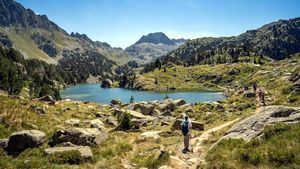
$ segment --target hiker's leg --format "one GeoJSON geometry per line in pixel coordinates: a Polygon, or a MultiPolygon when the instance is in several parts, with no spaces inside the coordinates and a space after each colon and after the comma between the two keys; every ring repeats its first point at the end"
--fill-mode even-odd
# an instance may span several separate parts
{"type": "Polygon", "coordinates": [[[190,133],[188,133],[187,136],[187,148],[186,146],[187,150],[189,150],[190,138],[190,133]]]}
{"type": "Polygon", "coordinates": [[[184,149],[188,149],[188,145],[189,147],[188,143],[189,145],[188,141],[189,143],[188,135],[187,133],[184,137],[184,149]]]}

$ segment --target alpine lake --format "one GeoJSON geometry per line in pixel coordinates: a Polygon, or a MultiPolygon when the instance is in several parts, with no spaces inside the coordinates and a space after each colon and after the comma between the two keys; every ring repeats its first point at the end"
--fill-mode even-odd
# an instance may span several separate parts
{"type": "Polygon", "coordinates": [[[133,96],[135,102],[147,101],[145,102],[152,101],[159,101],[163,100],[167,96],[172,99],[183,99],[188,103],[209,102],[213,102],[225,99],[225,95],[221,92],[203,91],[170,91],[166,92],[148,91],[144,91],[132,90],[120,88],[101,88],[99,84],[81,84],[64,89],[60,91],[62,98],[69,98],[73,100],[80,101],[87,101],[100,103],[105,104],[109,104],[111,100],[115,99],[119,99],[124,103],[128,103],[133,96]]]}

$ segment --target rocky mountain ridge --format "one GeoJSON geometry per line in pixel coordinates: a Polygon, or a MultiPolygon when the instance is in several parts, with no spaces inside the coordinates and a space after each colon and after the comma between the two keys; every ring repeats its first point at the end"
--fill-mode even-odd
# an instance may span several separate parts
{"type": "Polygon", "coordinates": [[[300,52],[300,18],[293,18],[295,19],[281,20],[265,25],[258,29],[248,31],[238,36],[213,38],[211,37],[190,40],[177,49],[158,59],[157,61],[147,65],[145,70],[147,71],[152,70],[159,65],[161,65],[156,63],[166,64],[170,62],[181,65],[189,66],[203,64],[234,63],[246,56],[257,57],[263,58],[263,57],[275,60],[281,60],[290,57],[290,55],[300,52]]]}
{"type": "Polygon", "coordinates": [[[130,55],[137,61],[141,63],[148,63],[159,57],[167,54],[172,51],[176,49],[181,45],[185,43],[186,39],[171,39],[163,33],[161,32],[157,32],[155,33],[150,33],[147,35],[142,36],[136,43],[126,48],[125,51],[130,55]]]}
{"type": "Polygon", "coordinates": [[[38,15],[34,13],[35,12],[29,9],[26,9],[20,4],[14,1],[10,0],[0,0],[0,12],[1,10],[0,17],[0,25],[4,27],[19,25],[25,28],[33,27],[34,28],[41,28],[45,29],[49,31],[59,30],[60,31],[64,31],[59,27],[54,23],[55,22],[50,21],[46,15],[38,15]]]}
{"type": "Polygon", "coordinates": [[[166,35],[162,32],[156,32],[154,33],[150,33],[147,35],[143,35],[135,44],[147,43],[158,44],[172,45],[176,45],[176,44],[184,41],[184,39],[171,39],[166,35]]]}
{"type": "MultiPolygon", "coordinates": [[[[69,34],[53,22],[49,20],[46,15],[38,15],[31,10],[25,8],[17,2],[12,0],[1,0],[0,3],[0,19],[1,17],[0,26],[1,37],[6,36],[14,48],[18,50],[27,58],[36,58],[47,62],[48,63],[53,63],[57,64],[61,58],[64,50],[73,50],[78,48],[82,50],[91,51],[95,51],[111,60],[113,60],[121,64],[123,64],[131,60],[128,54],[124,53],[120,48],[112,48],[108,43],[97,42],[93,41],[83,34],[73,33],[69,34]]],[[[7,41],[0,40],[2,45],[6,45],[7,41]]]]}

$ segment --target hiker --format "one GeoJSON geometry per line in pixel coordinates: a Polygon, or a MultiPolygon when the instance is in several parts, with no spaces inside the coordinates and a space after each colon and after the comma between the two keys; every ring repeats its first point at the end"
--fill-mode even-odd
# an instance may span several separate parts
{"type": "Polygon", "coordinates": [[[261,90],[263,89],[258,89],[257,95],[259,103],[264,106],[265,106],[265,95],[263,91],[261,90]]]}
{"type": "Polygon", "coordinates": [[[253,86],[253,90],[255,93],[257,89],[257,85],[254,81],[253,86]]]}
{"type": "Polygon", "coordinates": [[[188,116],[185,116],[185,118],[183,122],[181,124],[181,128],[184,138],[184,149],[181,151],[184,153],[191,151],[189,149],[190,134],[190,130],[192,129],[192,124],[189,119],[188,116]]]}

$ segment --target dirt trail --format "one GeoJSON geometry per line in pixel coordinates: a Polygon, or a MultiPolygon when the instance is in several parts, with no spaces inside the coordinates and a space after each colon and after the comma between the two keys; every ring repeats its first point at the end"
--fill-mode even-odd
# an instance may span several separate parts
{"type": "Polygon", "coordinates": [[[176,147],[177,150],[176,155],[172,156],[170,160],[171,168],[180,169],[186,168],[191,169],[195,169],[200,162],[204,163],[205,162],[204,160],[205,154],[203,153],[202,144],[204,140],[208,139],[211,134],[231,125],[240,120],[240,118],[237,118],[237,119],[230,121],[218,126],[203,132],[200,136],[193,138],[190,140],[190,144],[192,148],[192,152],[187,154],[182,153],[181,151],[183,147],[182,143],[178,144],[176,147]]]}
{"type": "MultiPolygon", "coordinates": [[[[181,152],[183,148],[182,142],[180,140],[180,144],[175,145],[175,154],[170,157],[170,165],[162,167],[162,169],[196,169],[199,163],[204,163],[205,161],[204,160],[205,154],[203,153],[202,144],[204,140],[208,139],[211,134],[231,125],[240,120],[240,118],[237,118],[237,119],[227,122],[221,125],[215,127],[203,132],[200,136],[193,138],[190,140],[190,144],[192,151],[191,153],[185,154],[181,152]]],[[[133,169],[135,168],[126,157],[122,160],[122,166],[127,169],[133,169]]]]}

